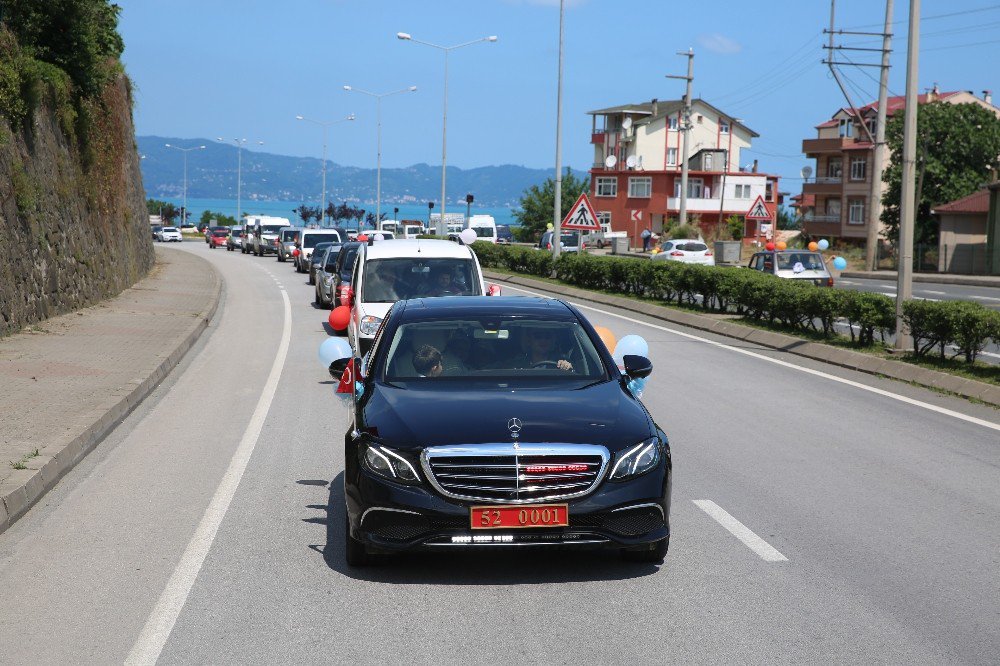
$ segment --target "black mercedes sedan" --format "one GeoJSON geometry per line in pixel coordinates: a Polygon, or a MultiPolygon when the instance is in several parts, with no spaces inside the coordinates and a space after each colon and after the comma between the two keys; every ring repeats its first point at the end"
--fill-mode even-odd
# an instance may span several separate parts
{"type": "Polygon", "coordinates": [[[420,298],[396,303],[385,318],[365,359],[354,359],[353,424],[345,437],[346,557],[349,566],[365,566],[375,554],[414,550],[540,547],[619,548],[627,559],[658,563],[666,556],[670,535],[671,457],[667,437],[629,388],[629,380],[648,376],[653,366],[644,356],[625,356],[623,373],[587,319],[570,304],[552,299],[517,297],[420,298]]]}

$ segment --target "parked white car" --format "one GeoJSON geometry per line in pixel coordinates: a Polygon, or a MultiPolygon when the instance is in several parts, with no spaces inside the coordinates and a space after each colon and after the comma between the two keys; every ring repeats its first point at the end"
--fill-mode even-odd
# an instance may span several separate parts
{"type": "Polygon", "coordinates": [[[177,227],[169,226],[167,227],[162,227],[157,233],[157,240],[161,242],[179,242],[183,241],[181,231],[177,227]]]}
{"type": "Polygon", "coordinates": [[[676,261],[686,263],[715,266],[715,261],[713,253],[703,241],[684,239],[662,241],[654,250],[651,259],[655,261],[676,261]]]}

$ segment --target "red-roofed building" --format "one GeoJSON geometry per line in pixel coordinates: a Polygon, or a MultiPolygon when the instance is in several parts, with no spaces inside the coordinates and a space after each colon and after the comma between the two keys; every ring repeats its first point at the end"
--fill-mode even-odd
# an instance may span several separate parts
{"type": "MultiPolygon", "coordinates": [[[[803,221],[803,230],[809,235],[861,240],[866,238],[870,203],[873,147],[861,125],[865,124],[874,137],[878,106],[876,101],[857,109],[857,115],[848,108],[841,108],[830,119],[816,126],[816,138],[803,140],[803,151],[808,158],[815,159],[814,176],[803,184],[802,201],[798,207],[803,221]],[[810,207],[802,205],[808,196],[812,197],[810,207]]],[[[930,92],[917,96],[920,104],[938,101],[953,104],[975,103],[988,109],[1000,117],[1000,108],[993,106],[991,92],[985,91],[982,99],[968,91],[940,92],[936,85],[930,92]]],[[[889,118],[904,108],[905,98],[901,96],[887,98],[886,111],[889,118]]]]}
{"type": "Polygon", "coordinates": [[[938,271],[952,273],[980,274],[985,273],[987,268],[987,226],[990,203],[990,189],[987,187],[960,199],[933,208],[932,213],[939,219],[938,271]]]}

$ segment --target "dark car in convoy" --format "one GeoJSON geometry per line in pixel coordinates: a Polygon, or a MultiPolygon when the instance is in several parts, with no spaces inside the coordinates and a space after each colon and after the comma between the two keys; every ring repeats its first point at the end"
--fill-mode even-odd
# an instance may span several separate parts
{"type": "Polygon", "coordinates": [[[332,289],[333,299],[333,308],[342,305],[349,305],[349,301],[353,268],[362,242],[352,241],[343,244],[338,255],[334,271],[334,284],[332,289]]]}
{"type": "Polygon", "coordinates": [[[335,293],[336,271],[337,259],[343,244],[331,244],[327,249],[323,251],[315,270],[315,303],[322,308],[329,308],[333,306],[335,293]]]}
{"type": "Polygon", "coordinates": [[[497,244],[509,244],[514,242],[513,234],[509,225],[499,224],[496,227],[497,244]]]}
{"type": "MultiPolygon", "coordinates": [[[[366,565],[373,554],[405,551],[546,546],[619,549],[627,559],[658,563],[668,551],[671,486],[671,457],[667,437],[629,388],[631,380],[649,376],[653,366],[645,356],[625,356],[623,374],[590,323],[571,304],[551,299],[519,297],[416,298],[393,304],[364,359],[355,358],[352,425],[345,437],[346,560],[350,566],[366,565]]],[[[342,358],[330,367],[334,373],[349,362],[342,358]]]]}
{"type": "Polygon", "coordinates": [[[341,247],[342,243],[335,241],[329,241],[316,244],[308,260],[308,283],[314,286],[316,278],[316,272],[320,264],[327,249],[333,246],[341,247]]]}

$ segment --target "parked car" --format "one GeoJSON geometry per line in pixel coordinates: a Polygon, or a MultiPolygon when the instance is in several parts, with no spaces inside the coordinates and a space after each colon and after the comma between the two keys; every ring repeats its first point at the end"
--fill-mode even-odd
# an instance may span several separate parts
{"type": "Polygon", "coordinates": [[[475,296],[499,293],[495,286],[488,292],[483,280],[478,258],[469,246],[448,241],[447,240],[369,241],[360,246],[352,275],[349,301],[352,307],[352,320],[348,328],[348,336],[358,355],[364,355],[370,346],[376,331],[392,304],[402,299],[441,296],[475,296]]]}
{"type": "Polygon", "coordinates": [[[163,226],[161,225],[152,225],[151,230],[152,236],[154,240],[159,240],[159,234],[161,230],[162,232],[163,226]]]}
{"type": "Polygon", "coordinates": [[[182,238],[181,231],[176,227],[170,226],[166,226],[161,228],[159,232],[157,232],[157,240],[161,242],[182,242],[182,238]]]}
{"type": "MultiPolygon", "coordinates": [[[[315,290],[315,303],[322,308],[330,308],[334,303],[336,279],[336,270],[337,260],[343,245],[333,243],[320,254],[322,255],[316,265],[314,274],[315,290]]],[[[319,252],[315,250],[313,255],[314,259],[319,252]]]]}
{"type": "Polygon", "coordinates": [[[299,239],[299,235],[302,230],[300,227],[287,227],[282,229],[279,233],[277,249],[277,261],[284,262],[289,259],[293,259],[293,251],[299,239]]]}
{"type": "Polygon", "coordinates": [[[211,249],[218,247],[227,247],[229,236],[229,227],[221,227],[216,230],[211,232],[210,236],[209,247],[211,249]]]}
{"type": "Polygon", "coordinates": [[[748,268],[771,274],[784,279],[807,280],[818,286],[834,287],[834,279],[827,267],[820,253],[806,250],[786,250],[782,251],[768,251],[755,253],[748,262],[748,268]]]}
{"type": "MultiPolygon", "coordinates": [[[[454,548],[480,552],[496,548],[600,548],[617,550],[629,560],[661,564],[669,548],[672,463],[668,437],[628,387],[632,380],[648,377],[653,366],[646,357],[625,355],[623,373],[588,320],[574,307],[564,301],[527,297],[499,298],[466,297],[399,301],[387,311],[367,358],[355,358],[350,429],[345,435],[344,496],[347,516],[344,543],[346,563],[353,568],[371,563],[371,554],[454,548]],[[444,370],[451,347],[463,339],[471,351],[444,370]]],[[[350,359],[338,359],[330,371],[345,367],[350,359]]]]}
{"type": "Polygon", "coordinates": [[[676,261],[685,263],[715,266],[715,261],[713,253],[704,242],[690,239],[673,239],[664,241],[654,248],[651,257],[652,261],[676,261]]]}
{"type": "Polygon", "coordinates": [[[259,216],[254,220],[253,232],[249,239],[251,252],[258,256],[277,252],[278,240],[278,235],[281,230],[289,226],[289,222],[286,218],[259,216]]]}
{"type": "MultiPolygon", "coordinates": [[[[333,290],[333,306],[350,305],[349,299],[351,292],[350,288],[354,265],[361,242],[351,241],[343,244],[337,258],[334,270],[335,276],[333,290]]],[[[346,330],[342,333],[346,334],[346,330]]]]}
{"type": "Polygon", "coordinates": [[[346,240],[337,229],[303,229],[297,242],[296,246],[300,251],[294,262],[296,271],[301,273],[309,271],[310,266],[309,261],[316,245],[322,242],[336,242],[341,243],[346,240]]]}
{"type": "Polygon", "coordinates": [[[502,244],[509,244],[514,242],[513,234],[509,225],[496,224],[497,243],[502,244]]]}
{"type": "Polygon", "coordinates": [[[335,246],[340,247],[343,245],[338,242],[323,242],[317,244],[314,248],[309,260],[308,271],[308,283],[311,285],[315,284],[316,278],[316,272],[323,259],[323,255],[330,247],[335,246]]]}
{"type": "Polygon", "coordinates": [[[230,230],[226,244],[227,251],[234,251],[239,248],[242,248],[243,234],[243,229],[237,225],[229,228],[230,230]]]}
{"type": "MultiPolygon", "coordinates": [[[[572,232],[561,232],[560,236],[561,242],[561,252],[579,252],[580,240],[579,232],[574,231],[572,232]]],[[[537,249],[552,250],[552,237],[554,232],[550,230],[543,233],[536,247],[537,249]]]]}

